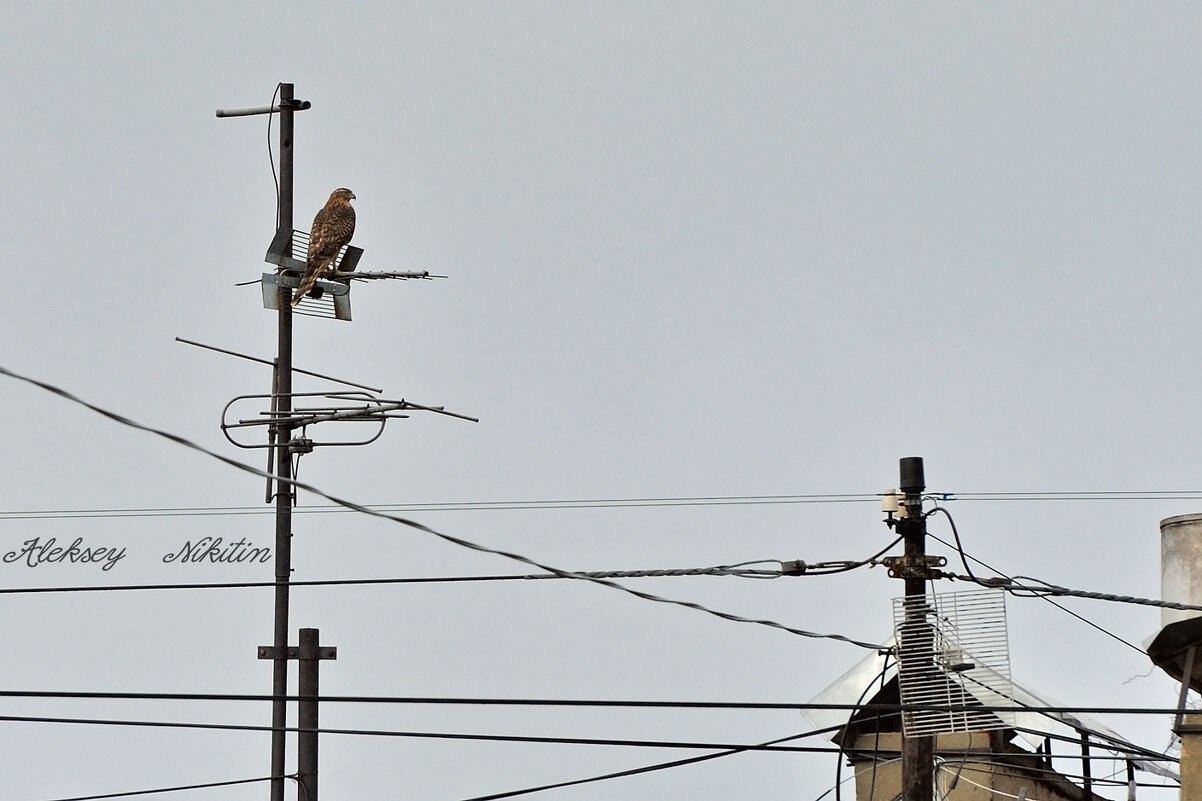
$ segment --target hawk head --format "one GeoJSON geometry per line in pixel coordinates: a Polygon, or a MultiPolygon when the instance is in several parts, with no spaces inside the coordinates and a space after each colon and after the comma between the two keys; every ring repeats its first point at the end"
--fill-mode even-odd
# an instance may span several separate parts
{"type": "Polygon", "coordinates": [[[339,200],[337,201],[348,202],[356,198],[355,194],[350,189],[344,188],[339,188],[331,192],[330,201],[339,200]]]}

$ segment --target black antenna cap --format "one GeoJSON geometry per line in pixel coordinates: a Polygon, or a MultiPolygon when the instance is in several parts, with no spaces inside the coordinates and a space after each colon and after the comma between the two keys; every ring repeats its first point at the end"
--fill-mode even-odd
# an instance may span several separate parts
{"type": "Polygon", "coordinates": [[[904,494],[919,494],[925,490],[924,466],[922,457],[905,457],[900,460],[900,473],[899,487],[904,494]]]}

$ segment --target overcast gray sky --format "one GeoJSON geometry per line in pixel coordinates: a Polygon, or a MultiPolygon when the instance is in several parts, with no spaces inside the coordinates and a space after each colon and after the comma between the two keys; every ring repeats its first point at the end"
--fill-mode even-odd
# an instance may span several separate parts
{"type": "MultiPolygon", "coordinates": [[[[296,223],[303,229],[335,186],[355,190],[362,269],[429,269],[447,280],[354,286],[352,323],[298,319],[295,364],[384,388],[387,394],[480,417],[478,425],[430,415],[395,421],[371,447],[319,450],[301,461],[300,478],[361,503],[390,504],[875,493],[895,484],[900,456],[925,456],[929,487],[944,493],[1187,490],[1199,487],[1197,328],[1201,11],[1185,4],[857,3],[21,3],[6,3],[0,40],[6,309],[2,366],[60,385],[94,402],[262,467],[261,453],[233,449],[219,432],[220,409],[234,396],[268,391],[266,368],[174,342],[179,336],[268,358],[275,352],[275,315],[262,309],[257,285],[275,217],[266,117],[216,120],[215,108],[268,103],[279,80],[314,105],[296,119],[296,223]]],[[[860,647],[731,622],[573,581],[295,589],[292,626],[318,627],[340,657],[321,669],[326,694],[805,702],[862,657],[860,647]]],[[[269,693],[270,669],[254,652],[272,639],[269,589],[7,595],[0,602],[0,689],[269,693]]],[[[875,502],[408,512],[427,526],[575,571],[694,567],[762,559],[860,559],[889,543],[875,502]]],[[[0,511],[262,507],[262,481],[6,378],[0,382],[5,474],[0,511]]],[[[949,501],[967,551],[1002,570],[1084,589],[1157,597],[1160,518],[1199,510],[1200,500],[988,502],[949,501]]],[[[270,766],[267,734],[11,723],[0,726],[5,797],[29,801],[263,776],[270,766]]],[[[451,801],[676,759],[701,752],[613,747],[451,742],[329,734],[320,753],[324,798],[451,801]]],[[[271,544],[268,514],[3,520],[0,552],[36,537],[126,549],[116,567],[0,564],[2,587],[271,580],[270,565],[163,564],[162,556],[204,536],[271,544]]],[[[325,706],[324,726],[365,729],[753,743],[809,729],[798,712],[325,706]]],[[[1031,687],[1074,705],[1171,706],[1173,684],[1140,653],[1035,599],[1009,599],[1013,673],[1031,687]]],[[[867,568],[847,575],[758,581],[709,577],[629,580],[630,587],[808,630],[884,641],[900,583],[867,568]]],[[[522,568],[384,521],[336,513],[296,515],[293,560],[296,580],[509,574],[522,568]]],[[[756,754],[543,794],[564,799],[813,799],[835,782],[833,755],[756,754]]],[[[8,700],[4,714],[270,724],[266,705],[8,700]]],[[[1065,604],[1136,646],[1157,629],[1156,610],[1087,601],[1065,604]]],[[[1169,720],[1112,716],[1106,723],[1151,749],[1169,743],[1169,720]]],[[[264,798],[265,785],[190,794],[229,801],[264,798]]]]}

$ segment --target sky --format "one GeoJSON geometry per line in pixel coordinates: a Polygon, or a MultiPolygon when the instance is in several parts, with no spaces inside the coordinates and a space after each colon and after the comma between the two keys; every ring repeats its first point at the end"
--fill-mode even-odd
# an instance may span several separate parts
{"type": "MultiPolygon", "coordinates": [[[[263,309],[257,284],[276,221],[267,116],[217,119],[217,108],[267,104],[282,80],[313,107],[295,117],[296,227],[304,229],[335,186],[355,191],[362,270],[427,270],[446,279],[354,285],[351,322],[298,318],[293,363],[480,419],[478,424],[427,413],[393,421],[371,446],[318,449],[300,461],[299,479],[360,504],[390,505],[435,530],[575,572],[691,568],[764,560],[862,560],[891,543],[873,494],[896,485],[899,458],[924,456],[928,488],[946,495],[966,552],[1000,570],[1078,589],[1159,598],[1159,520],[1201,510],[1196,316],[1202,11],[1182,4],[911,3],[190,3],[5,3],[0,45],[6,291],[1,366],[262,469],[263,451],[234,448],[219,427],[230,399],[269,391],[267,367],[176,342],[177,336],[265,359],[275,355],[276,315],[263,309]],[[1034,500],[1033,493],[1179,493],[1172,498],[1034,500]],[[726,500],[633,505],[632,498],[726,500]]],[[[803,703],[864,657],[863,647],[724,619],[574,580],[295,587],[291,626],[317,628],[339,657],[320,666],[323,695],[803,703]]],[[[261,479],[10,378],[0,377],[4,469],[0,553],[33,539],[125,550],[116,565],[0,562],[0,589],[271,581],[271,564],[165,563],[163,557],[207,536],[269,548],[274,533],[261,479]],[[63,517],[56,511],[195,510],[63,517]]],[[[273,634],[269,588],[3,594],[0,690],[268,694],[271,667],[254,656],[273,634]]],[[[0,721],[6,798],[36,801],[267,776],[270,736],[264,732],[0,721]]],[[[712,751],[324,734],[320,785],[326,798],[461,800],[699,755],[712,751]]],[[[1008,598],[1011,670],[1025,686],[1074,706],[1172,707],[1177,689],[1138,648],[1160,625],[1156,608],[1066,599],[1094,628],[1034,598],[1008,598]]],[[[321,725],[345,729],[754,744],[811,730],[797,710],[565,708],[324,704],[321,725]]],[[[805,630],[882,643],[901,583],[867,566],[845,574],[760,580],[709,576],[624,579],[632,589],[805,630]]],[[[341,511],[302,491],[292,532],[295,580],[512,575],[531,569],[392,522],[341,511]]],[[[816,799],[835,783],[832,753],[756,753],[538,794],[563,799],[816,799]]],[[[269,726],[265,703],[5,698],[6,715],[269,726]]],[[[1169,745],[1168,717],[1097,716],[1149,749],[1169,745]]],[[[264,784],[164,795],[237,801],[266,797],[264,784]]],[[[298,392],[332,387],[298,376],[298,392]]]]}

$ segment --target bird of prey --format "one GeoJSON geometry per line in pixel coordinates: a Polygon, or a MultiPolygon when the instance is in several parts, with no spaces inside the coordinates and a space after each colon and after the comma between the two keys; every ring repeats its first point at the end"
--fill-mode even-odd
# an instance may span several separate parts
{"type": "Polygon", "coordinates": [[[290,305],[296,306],[311,289],[319,276],[330,269],[342,248],[350,242],[355,228],[356,214],[350,203],[356,197],[352,191],[346,188],[338,188],[332,192],[324,207],[317,213],[313,221],[309,240],[306,269],[290,305]]]}

